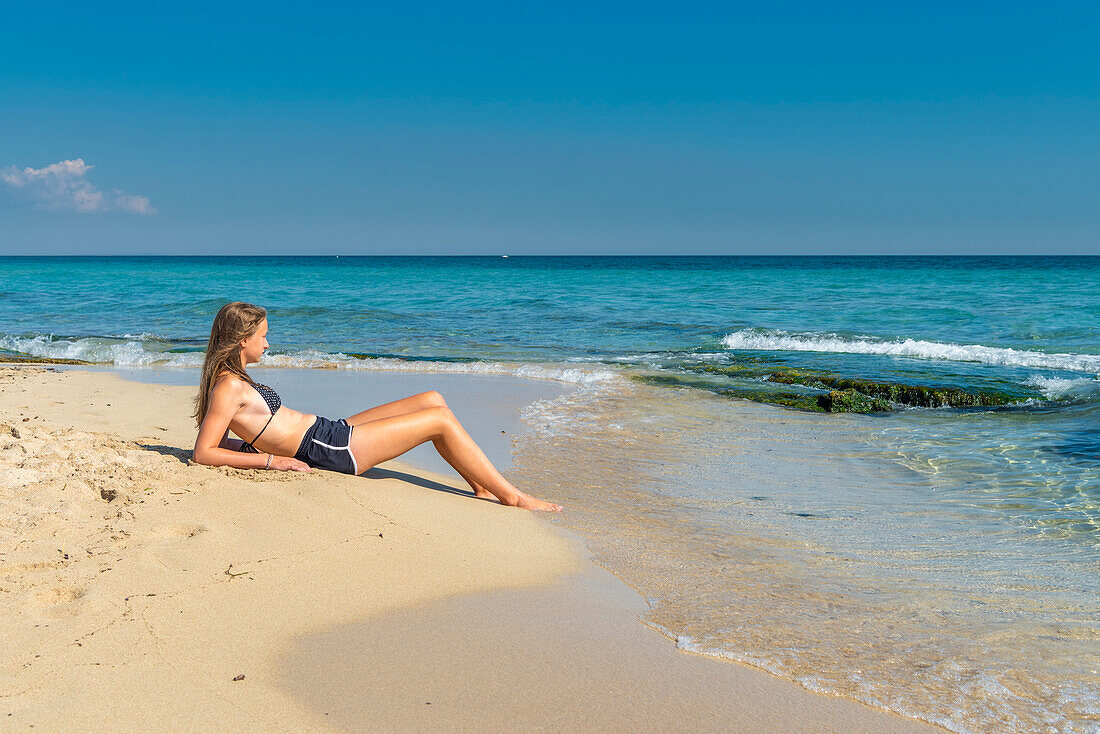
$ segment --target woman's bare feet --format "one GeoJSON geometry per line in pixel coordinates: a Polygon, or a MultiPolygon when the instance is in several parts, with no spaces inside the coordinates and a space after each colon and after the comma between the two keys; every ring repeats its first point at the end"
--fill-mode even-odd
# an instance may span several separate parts
{"type": "Polygon", "coordinates": [[[517,490],[513,501],[503,501],[481,486],[473,486],[474,497],[490,501],[497,501],[508,506],[514,506],[519,508],[537,511],[555,512],[562,511],[562,506],[534,498],[517,490]]]}
{"type": "Polygon", "coordinates": [[[517,500],[514,506],[524,509],[536,511],[551,512],[560,512],[563,506],[535,498],[520,492],[518,495],[517,500]]]}

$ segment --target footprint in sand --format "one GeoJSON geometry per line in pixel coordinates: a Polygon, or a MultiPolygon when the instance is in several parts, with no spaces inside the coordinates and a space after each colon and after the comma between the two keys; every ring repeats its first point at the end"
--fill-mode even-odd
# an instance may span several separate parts
{"type": "Polygon", "coordinates": [[[44,605],[53,606],[57,606],[71,603],[81,598],[85,592],[84,587],[73,585],[64,585],[49,588],[40,592],[36,596],[37,600],[44,605]]]}

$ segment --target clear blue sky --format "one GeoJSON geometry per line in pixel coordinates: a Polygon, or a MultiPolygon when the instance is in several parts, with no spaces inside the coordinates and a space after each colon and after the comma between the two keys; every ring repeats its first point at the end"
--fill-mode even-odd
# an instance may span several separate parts
{"type": "Polygon", "coordinates": [[[609,4],[439,3],[186,4],[172,10],[136,3],[6,3],[0,28],[0,253],[114,254],[309,253],[378,254],[1100,253],[1100,10],[1092,3],[851,3],[609,4]],[[92,168],[60,174],[46,166],[79,159],[92,168]]]}

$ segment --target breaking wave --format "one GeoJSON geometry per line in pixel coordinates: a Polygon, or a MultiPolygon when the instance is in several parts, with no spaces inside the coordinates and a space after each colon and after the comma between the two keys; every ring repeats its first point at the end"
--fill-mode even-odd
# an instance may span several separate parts
{"type": "Polygon", "coordinates": [[[721,344],[732,350],[792,351],[867,354],[965,362],[975,362],[993,365],[1055,369],[1100,374],[1100,355],[1049,353],[979,345],[968,345],[909,339],[889,341],[870,337],[844,337],[833,334],[803,334],[761,329],[745,329],[725,335],[721,344]]]}
{"type": "MultiPolygon", "coordinates": [[[[331,353],[313,349],[306,349],[280,353],[267,353],[256,366],[265,367],[360,370],[367,371],[413,371],[422,372],[511,375],[536,379],[546,379],[580,385],[592,385],[623,379],[617,370],[604,367],[594,367],[549,363],[543,364],[488,361],[443,361],[419,358],[379,357],[359,357],[342,353],[331,353]]],[[[200,346],[184,347],[156,336],[147,334],[116,337],[64,337],[37,334],[24,336],[0,336],[0,349],[26,356],[55,359],[70,359],[99,364],[133,367],[154,365],[166,367],[201,367],[205,354],[200,346]]]]}

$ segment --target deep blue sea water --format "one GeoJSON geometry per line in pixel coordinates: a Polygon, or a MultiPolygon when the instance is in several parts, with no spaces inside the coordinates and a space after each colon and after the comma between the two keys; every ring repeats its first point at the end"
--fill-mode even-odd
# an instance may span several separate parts
{"type": "Polygon", "coordinates": [[[834,691],[963,731],[1096,731],[1100,721],[1100,258],[725,258],[711,257],[253,258],[6,258],[0,271],[0,353],[71,358],[118,365],[199,365],[213,314],[228,300],[247,300],[269,309],[270,366],[509,373],[577,384],[570,397],[531,406],[531,433],[517,444],[517,467],[527,481],[559,484],[574,513],[565,521],[591,538],[598,559],[642,589],[653,607],[650,621],[691,649],[746,660],[820,690],[834,691]],[[781,383],[783,371],[994,395],[998,406],[929,408],[901,405],[870,415],[826,415],[737,400],[792,395],[813,401],[830,391],[827,385],[781,383]]]}

